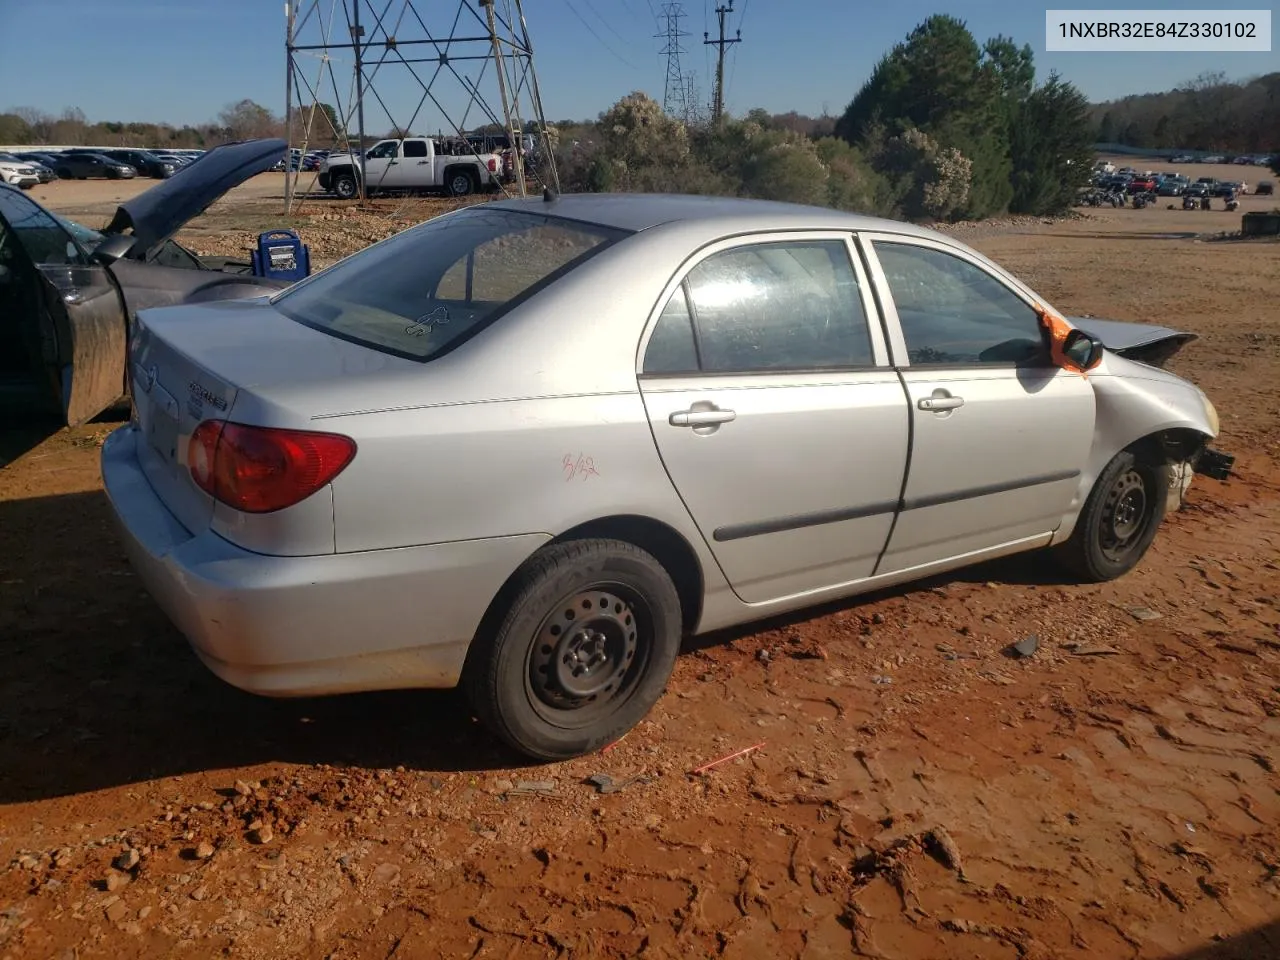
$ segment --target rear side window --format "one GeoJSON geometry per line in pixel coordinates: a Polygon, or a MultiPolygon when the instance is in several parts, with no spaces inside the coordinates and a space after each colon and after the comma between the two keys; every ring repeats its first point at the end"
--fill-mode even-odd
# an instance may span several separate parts
{"type": "Polygon", "coordinates": [[[296,321],[347,340],[410,359],[427,361],[449,351],[601,250],[626,236],[627,232],[582,222],[480,206],[430,220],[365,250],[283,292],[272,301],[280,312],[296,321]]]}
{"type": "Polygon", "coordinates": [[[407,158],[424,158],[428,156],[426,140],[412,140],[404,142],[404,156],[407,158]]]}

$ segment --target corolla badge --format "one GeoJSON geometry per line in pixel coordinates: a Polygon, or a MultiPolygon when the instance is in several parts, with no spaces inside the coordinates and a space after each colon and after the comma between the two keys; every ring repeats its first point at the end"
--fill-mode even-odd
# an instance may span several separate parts
{"type": "Polygon", "coordinates": [[[201,401],[209,403],[221,411],[227,410],[227,403],[225,399],[204,387],[196,381],[192,380],[188,385],[188,389],[192,399],[197,399],[201,401]]]}

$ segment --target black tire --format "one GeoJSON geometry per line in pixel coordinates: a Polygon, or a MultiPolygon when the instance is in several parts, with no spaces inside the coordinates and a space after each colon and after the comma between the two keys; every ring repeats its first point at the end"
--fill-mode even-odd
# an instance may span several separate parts
{"type": "Polygon", "coordinates": [[[336,196],[341,199],[346,200],[354,199],[358,194],[358,188],[356,180],[351,174],[339,174],[333,178],[333,191],[336,196]]]}
{"type": "Polygon", "coordinates": [[[463,685],[478,717],[493,733],[520,752],[539,760],[560,760],[588,754],[618,739],[645,717],[664,691],[681,644],[682,618],[678,593],[668,573],[652,555],[625,541],[594,539],[555,544],[534,556],[510,583],[504,603],[473,643],[463,675],[463,685]]]}
{"type": "Polygon", "coordinates": [[[446,190],[450,196],[466,196],[476,191],[475,177],[469,172],[462,169],[448,172],[446,182],[446,190]]]}
{"type": "Polygon", "coordinates": [[[1135,567],[1151,545],[1164,518],[1167,504],[1167,478],[1164,469],[1141,461],[1128,449],[1115,456],[1102,471],[1092,489],[1070,538],[1056,549],[1057,558],[1070,572],[1085,582],[1104,582],[1118,578],[1135,567]]]}

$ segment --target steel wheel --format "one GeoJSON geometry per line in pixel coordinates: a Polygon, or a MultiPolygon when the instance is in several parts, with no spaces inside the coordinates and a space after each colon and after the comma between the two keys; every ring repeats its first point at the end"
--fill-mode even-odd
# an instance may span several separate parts
{"type": "Polygon", "coordinates": [[[462,680],[478,717],[497,735],[525,755],[544,760],[564,759],[590,753],[622,736],[645,716],[664,691],[679,649],[683,628],[681,600],[669,573],[653,555],[625,541],[600,538],[550,544],[529,559],[500,593],[468,653],[462,680]]]}
{"type": "Polygon", "coordinates": [[[631,693],[646,664],[652,647],[652,618],[642,598],[620,584],[600,584],[568,597],[543,619],[530,650],[528,670],[528,691],[531,705],[542,718],[561,727],[582,727],[615,710],[631,693]]]}
{"type": "Polygon", "coordinates": [[[1117,578],[1132,569],[1143,557],[1156,536],[1167,507],[1168,467],[1139,459],[1132,450],[1118,452],[1100,473],[1084,505],[1068,540],[1054,548],[1054,552],[1069,570],[1086,582],[1101,582],[1117,578]]]}
{"type": "Polygon", "coordinates": [[[1134,544],[1140,537],[1149,518],[1147,485],[1136,469],[1131,468],[1119,476],[1111,486],[1104,499],[1102,521],[1099,533],[1099,546],[1104,555],[1113,562],[1120,563],[1125,561],[1134,544]]]}

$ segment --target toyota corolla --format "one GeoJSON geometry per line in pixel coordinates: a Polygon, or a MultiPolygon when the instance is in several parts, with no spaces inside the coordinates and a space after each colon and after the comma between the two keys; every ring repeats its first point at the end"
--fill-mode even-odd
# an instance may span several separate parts
{"type": "Polygon", "coordinates": [[[212,671],[235,686],[273,697],[464,685],[478,716],[512,746],[535,758],[564,758],[597,750],[634,726],[664,692],[682,638],[1023,551],[1048,550],[1083,582],[1116,579],[1138,564],[1196,472],[1225,480],[1233,461],[1213,448],[1219,418],[1204,392],[1159,365],[1193,335],[1155,327],[1067,317],[1002,267],[952,238],[920,227],[819,209],[747,200],[635,195],[554,197],[473,205],[406,230],[270,297],[142,310],[129,346],[134,418],[103,446],[103,478],[130,557],[152,594],[212,671]]]}

